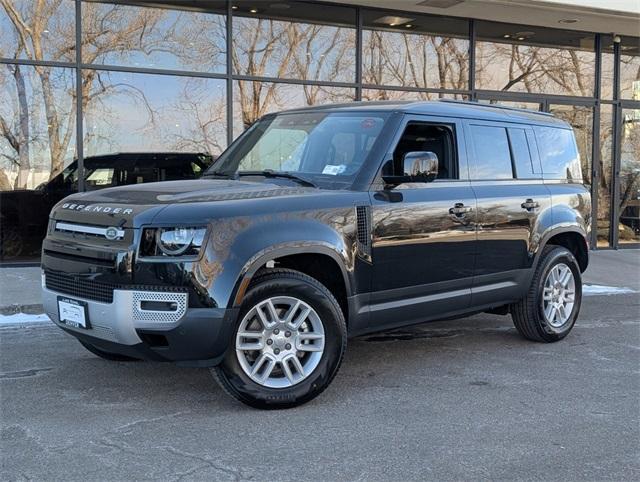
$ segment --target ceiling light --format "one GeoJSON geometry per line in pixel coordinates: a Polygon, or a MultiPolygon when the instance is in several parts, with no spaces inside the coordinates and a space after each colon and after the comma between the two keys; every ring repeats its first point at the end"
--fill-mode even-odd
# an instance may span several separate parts
{"type": "Polygon", "coordinates": [[[505,34],[504,33],[503,38],[509,38],[512,36],[509,34],[505,34]]]}
{"type": "Polygon", "coordinates": [[[519,36],[521,37],[517,37],[517,40],[521,41],[525,40],[525,37],[519,36]]]}
{"type": "Polygon", "coordinates": [[[259,12],[258,11],[256,8],[253,8],[249,10],[249,12],[254,14],[259,12]]]}
{"type": "Polygon", "coordinates": [[[568,18],[566,19],[562,19],[558,21],[558,23],[565,24],[571,24],[579,22],[579,20],[578,19],[568,18]]]}
{"type": "Polygon", "coordinates": [[[231,6],[232,10],[237,10],[238,8],[238,6],[234,5],[231,6]]]}
{"type": "Polygon", "coordinates": [[[390,26],[402,25],[413,21],[415,19],[406,17],[392,16],[383,16],[373,21],[373,23],[382,24],[390,26]]]}
{"type": "Polygon", "coordinates": [[[407,28],[411,28],[414,26],[411,24],[406,24],[405,27],[407,28]]]}

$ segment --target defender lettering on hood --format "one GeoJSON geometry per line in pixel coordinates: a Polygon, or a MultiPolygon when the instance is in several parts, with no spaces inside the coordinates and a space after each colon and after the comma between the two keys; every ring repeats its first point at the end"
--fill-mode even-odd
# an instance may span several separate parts
{"type": "Polygon", "coordinates": [[[129,208],[115,207],[111,206],[97,205],[90,205],[70,203],[64,203],[59,209],[64,209],[76,211],[99,212],[107,214],[107,213],[116,214],[121,214],[125,215],[133,213],[133,209],[129,208]]]}

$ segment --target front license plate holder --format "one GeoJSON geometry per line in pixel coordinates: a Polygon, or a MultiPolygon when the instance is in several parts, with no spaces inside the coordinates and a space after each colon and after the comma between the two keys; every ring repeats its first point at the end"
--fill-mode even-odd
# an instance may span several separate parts
{"type": "Polygon", "coordinates": [[[86,302],[61,296],[58,296],[57,300],[58,310],[58,318],[61,323],[79,329],[88,329],[91,327],[88,313],[88,306],[86,302]]]}

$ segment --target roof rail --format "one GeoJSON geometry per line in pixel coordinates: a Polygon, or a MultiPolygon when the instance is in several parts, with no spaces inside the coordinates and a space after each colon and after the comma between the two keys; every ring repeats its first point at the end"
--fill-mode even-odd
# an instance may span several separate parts
{"type": "Polygon", "coordinates": [[[438,99],[439,102],[443,102],[450,103],[466,105],[480,105],[480,106],[513,111],[520,112],[533,113],[553,117],[553,114],[546,112],[536,111],[529,109],[512,107],[495,104],[488,104],[470,101],[459,100],[455,99],[448,99],[444,98],[442,99],[438,99]]]}

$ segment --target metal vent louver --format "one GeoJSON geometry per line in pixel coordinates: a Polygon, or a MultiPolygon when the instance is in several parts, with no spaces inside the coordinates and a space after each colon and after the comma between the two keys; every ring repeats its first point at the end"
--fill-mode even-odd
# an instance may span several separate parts
{"type": "Polygon", "coordinates": [[[359,252],[367,257],[371,257],[371,231],[370,206],[356,206],[357,228],[357,246],[359,252]]]}

